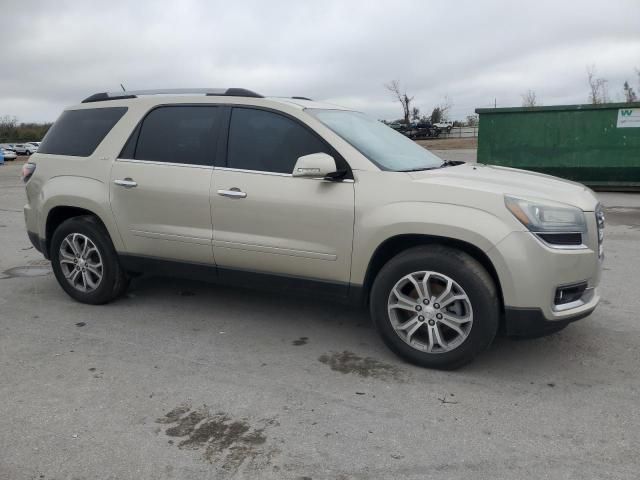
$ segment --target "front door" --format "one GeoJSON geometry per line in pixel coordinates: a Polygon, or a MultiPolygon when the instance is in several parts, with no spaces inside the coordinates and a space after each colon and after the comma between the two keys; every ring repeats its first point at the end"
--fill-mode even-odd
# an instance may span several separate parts
{"type": "Polygon", "coordinates": [[[228,135],[226,167],[216,167],[212,179],[212,213],[214,229],[214,252],[220,275],[232,275],[238,271],[273,274],[283,277],[316,280],[345,287],[349,283],[354,219],[354,185],[352,181],[336,182],[292,177],[291,173],[298,156],[321,152],[336,155],[330,147],[312,131],[294,119],[271,111],[237,107],[232,110],[228,135]]]}
{"type": "Polygon", "coordinates": [[[220,109],[214,106],[189,105],[185,106],[163,106],[152,110],[144,119],[113,166],[111,174],[111,205],[128,255],[213,265],[210,189],[219,119],[220,109]]]}

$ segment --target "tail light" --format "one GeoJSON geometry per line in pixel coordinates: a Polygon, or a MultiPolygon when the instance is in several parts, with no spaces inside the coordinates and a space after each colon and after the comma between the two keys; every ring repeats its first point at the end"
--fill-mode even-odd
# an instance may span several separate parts
{"type": "Polygon", "coordinates": [[[24,183],[28,182],[28,181],[31,177],[35,171],[36,167],[36,163],[25,163],[22,168],[21,176],[24,183]]]}

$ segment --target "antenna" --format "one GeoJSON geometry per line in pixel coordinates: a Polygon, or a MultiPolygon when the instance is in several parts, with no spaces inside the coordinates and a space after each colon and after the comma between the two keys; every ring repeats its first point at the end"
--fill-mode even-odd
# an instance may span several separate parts
{"type": "Polygon", "coordinates": [[[126,90],[122,83],[120,83],[120,85],[122,89],[123,92],[126,92],[126,90]]]}

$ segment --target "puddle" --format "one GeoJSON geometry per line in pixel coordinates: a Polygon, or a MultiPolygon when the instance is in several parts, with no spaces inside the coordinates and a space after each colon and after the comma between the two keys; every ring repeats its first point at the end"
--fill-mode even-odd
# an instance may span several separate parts
{"type": "Polygon", "coordinates": [[[212,414],[206,406],[193,409],[188,404],[179,406],[169,412],[163,417],[157,419],[155,423],[167,425],[165,435],[179,440],[169,440],[169,444],[176,444],[180,450],[200,450],[205,461],[219,466],[224,470],[234,472],[242,467],[259,470],[270,464],[272,457],[278,450],[268,445],[265,431],[268,427],[280,425],[275,419],[264,419],[260,421],[258,426],[251,425],[247,419],[235,419],[223,412],[212,414]]]}
{"type": "Polygon", "coordinates": [[[21,266],[12,268],[2,272],[2,277],[0,277],[2,279],[14,278],[19,277],[33,277],[46,276],[51,274],[52,270],[50,266],[46,265],[32,265],[30,266],[21,266]]]}
{"type": "Polygon", "coordinates": [[[361,357],[349,351],[321,355],[318,360],[327,365],[333,370],[345,374],[355,374],[365,378],[370,377],[380,379],[394,379],[398,381],[406,381],[405,376],[401,369],[393,365],[387,364],[370,357],[361,357]]]}

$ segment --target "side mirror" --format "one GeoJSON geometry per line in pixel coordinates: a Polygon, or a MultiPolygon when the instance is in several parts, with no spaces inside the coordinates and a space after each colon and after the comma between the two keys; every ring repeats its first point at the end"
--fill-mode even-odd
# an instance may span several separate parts
{"type": "Polygon", "coordinates": [[[320,178],[324,178],[336,172],[337,168],[334,158],[326,153],[315,153],[303,156],[298,158],[294,167],[292,174],[293,177],[320,178]]]}

